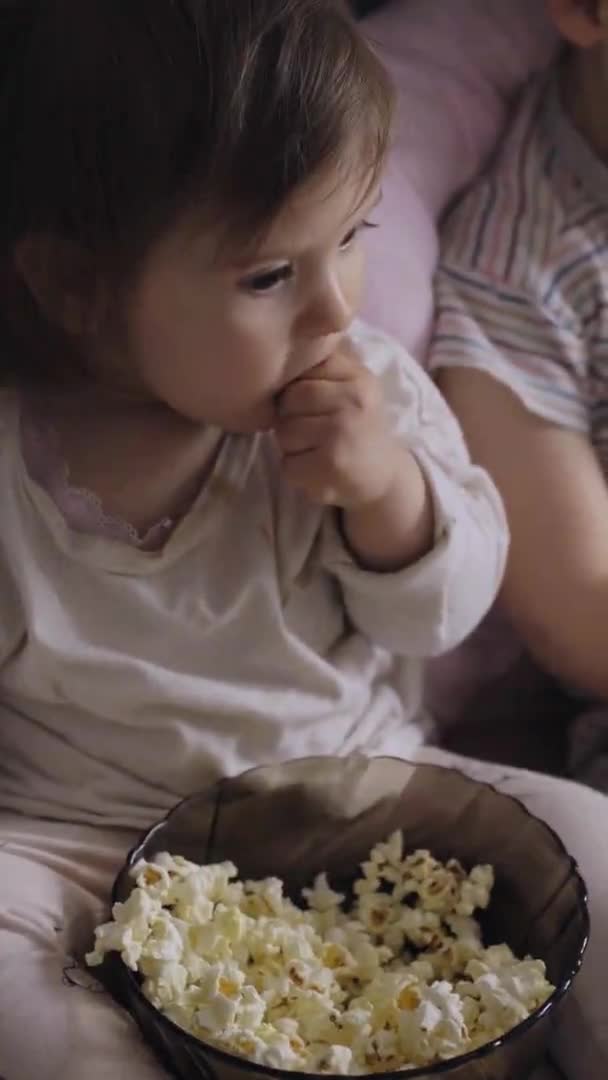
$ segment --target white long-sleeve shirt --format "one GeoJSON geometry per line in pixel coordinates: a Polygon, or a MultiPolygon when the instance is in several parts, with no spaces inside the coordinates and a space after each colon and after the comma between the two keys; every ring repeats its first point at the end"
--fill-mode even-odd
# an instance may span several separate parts
{"type": "Polygon", "coordinates": [[[18,399],[6,393],[0,403],[0,808],[62,820],[144,827],[178,800],[221,775],[234,774],[254,765],[313,754],[389,753],[407,756],[422,739],[421,690],[424,659],[453,648],[472,630],[495,598],[504,567],[508,537],[500,501],[485,472],[470,465],[457,424],[426,375],[396,344],[359,325],[353,335],[366,362],[384,381],[390,422],[417,457],[429,481],[435,504],[436,535],[433,550],[417,563],[397,573],[374,574],[358,567],[342,542],[332,511],[313,505],[283,482],[278,451],[271,435],[226,438],[212,474],[187,515],[158,554],[72,530],[48,494],[29,477],[21,452],[18,399]]]}

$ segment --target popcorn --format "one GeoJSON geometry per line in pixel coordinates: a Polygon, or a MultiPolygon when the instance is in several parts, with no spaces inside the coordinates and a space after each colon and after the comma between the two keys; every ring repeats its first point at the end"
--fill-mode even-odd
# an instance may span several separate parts
{"type": "Polygon", "coordinates": [[[292,1041],[289,1036],[273,1030],[264,1041],[264,1048],[259,1059],[260,1063],[269,1067],[287,1070],[291,1069],[298,1070],[302,1065],[303,1059],[297,1048],[292,1045],[292,1041]]]}
{"type": "Polygon", "coordinates": [[[184,949],[184,941],[179,927],[172,918],[168,911],[163,911],[153,919],[149,927],[149,932],[145,941],[142,945],[141,956],[163,961],[181,961],[184,949]]]}
{"type": "Polygon", "coordinates": [[[249,881],[245,883],[246,903],[245,910],[254,917],[266,915],[275,915],[280,917],[289,909],[289,903],[283,898],[283,884],[281,880],[276,878],[269,878],[259,882],[249,881]]]}
{"type": "Polygon", "coordinates": [[[95,949],[85,956],[87,965],[92,967],[102,965],[106,953],[114,951],[119,952],[125,965],[133,971],[137,971],[142,948],[141,943],[136,940],[133,928],[129,926],[123,926],[118,923],[110,923],[98,928],[96,932],[95,949]]]}
{"type": "Polygon", "coordinates": [[[105,953],[113,951],[120,952],[122,960],[131,970],[136,971],[138,962],[142,954],[142,948],[149,935],[152,921],[160,914],[162,909],[159,901],[145,892],[143,888],[138,887],[133,890],[126,902],[114,904],[112,911],[114,922],[103,925],[96,930],[94,950],[85,958],[90,967],[102,964],[105,953]]]}
{"type": "Polygon", "coordinates": [[[489,905],[494,884],[494,872],[491,866],[486,865],[473,868],[468,879],[461,884],[459,900],[454,909],[456,913],[465,916],[472,916],[477,909],[486,909],[489,905]]]}
{"type": "Polygon", "coordinates": [[[302,894],[307,908],[299,908],[286,894],[279,878],[242,882],[232,862],[201,866],[165,852],[133,867],[134,888],[127,902],[113,906],[112,921],[96,929],[94,950],[86,957],[91,966],[100,965],[107,953],[118,952],[127,966],[140,975],[143,995],[184,1031],[263,1066],[344,1076],[393,1071],[430,1065],[462,1055],[506,1033],[544,1003],[553,991],[541,960],[516,958],[507,944],[485,948],[475,912],[489,906],[494,880],[492,866],[477,866],[468,871],[455,859],[442,863],[426,850],[405,854],[401,832],[374,846],[353,887],[353,902],[346,911],[344,894],[335,891],[323,873],[302,894]]]}
{"type": "Polygon", "coordinates": [[[235,1024],[242,998],[241,992],[246,976],[235,964],[218,964],[209,966],[199,984],[201,999],[200,1005],[196,1012],[195,1019],[199,1027],[211,1033],[228,1029],[235,1024]]]}
{"type": "Polygon", "coordinates": [[[312,889],[306,888],[302,890],[302,894],[308,905],[312,909],[320,912],[324,912],[330,909],[339,907],[345,899],[344,895],[336,892],[329,886],[327,875],[326,873],[320,873],[315,879],[312,889]]]}
{"type": "Polygon", "coordinates": [[[375,845],[370,855],[370,863],[378,865],[387,865],[392,868],[399,869],[401,865],[401,861],[403,857],[403,837],[401,831],[394,831],[386,842],[382,842],[375,845]]]}
{"type": "Polygon", "coordinates": [[[348,1075],[351,1073],[352,1057],[352,1051],[347,1046],[341,1045],[333,1045],[321,1051],[315,1067],[320,1073],[328,1073],[334,1075],[348,1075]]]}
{"type": "Polygon", "coordinates": [[[144,983],[144,994],[158,1008],[163,1008],[183,999],[184,993],[188,984],[188,971],[181,964],[174,962],[155,962],[152,968],[145,960],[139,963],[139,970],[149,976],[144,983]]]}

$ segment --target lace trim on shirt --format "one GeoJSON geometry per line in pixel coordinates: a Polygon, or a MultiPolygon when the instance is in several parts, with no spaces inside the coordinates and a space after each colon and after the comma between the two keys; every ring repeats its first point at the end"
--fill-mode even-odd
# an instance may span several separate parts
{"type": "Polygon", "coordinates": [[[90,489],[70,484],[69,468],[62,456],[59,437],[53,425],[35,417],[31,409],[23,408],[21,426],[23,456],[31,478],[46,491],[62,514],[67,524],[77,532],[111,539],[145,551],[159,551],[189,508],[185,507],[177,514],[171,517],[165,517],[142,533],[124,518],[106,513],[101,498],[90,489]]]}

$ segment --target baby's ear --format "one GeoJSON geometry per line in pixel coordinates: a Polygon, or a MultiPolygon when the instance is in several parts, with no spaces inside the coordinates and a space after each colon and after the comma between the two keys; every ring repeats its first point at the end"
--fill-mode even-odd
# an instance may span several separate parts
{"type": "Polygon", "coordinates": [[[14,258],[17,270],[46,319],[70,336],[78,338],[89,334],[95,329],[96,317],[95,289],[91,287],[92,276],[89,260],[76,246],[62,239],[46,234],[28,234],[17,242],[14,258]]]}
{"type": "Polygon", "coordinates": [[[572,44],[580,48],[589,48],[602,42],[608,40],[608,6],[605,0],[547,0],[549,10],[558,30],[563,37],[572,44]]]}

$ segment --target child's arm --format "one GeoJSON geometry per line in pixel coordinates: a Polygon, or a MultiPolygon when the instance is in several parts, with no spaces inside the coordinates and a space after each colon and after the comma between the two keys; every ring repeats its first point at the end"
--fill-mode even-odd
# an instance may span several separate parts
{"type": "Polygon", "coordinates": [[[341,528],[348,546],[359,565],[371,571],[388,572],[403,569],[418,561],[433,549],[435,537],[435,513],[431,489],[422,469],[412,452],[395,440],[394,454],[395,470],[394,480],[382,498],[367,505],[342,512],[340,519],[341,528]]]}
{"type": "Polygon", "coordinates": [[[453,648],[479,623],[498,591],[506,557],[507,533],[501,503],[487,475],[471,465],[458,427],[440,395],[423,371],[394,342],[360,329],[357,343],[365,360],[364,378],[359,376],[360,361],[340,355],[285,390],[276,431],[288,479],[313,501],[338,509],[328,509],[322,549],[323,563],[341,585],[346,608],[354,624],[374,642],[406,657],[429,657],[453,648]]]}
{"type": "Polygon", "coordinates": [[[483,372],[464,368],[447,368],[440,373],[439,383],[461,422],[474,459],[489,469],[504,499],[512,535],[511,548],[503,591],[504,603],[519,632],[541,663],[559,676],[595,696],[608,697],[608,652],[605,635],[608,624],[608,488],[588,436],[547,422],[528,411],[508,388],[483,372]]]}
{"type": "Polygon", "coordinates": [[[389,424],[382,382],[364,363],[352,343],[346,340],[334,354],[287,387],[281,397],[276,435],[282,450],[285,476],[314,502],[336,508],[342,533],[353,556],[363,569],[380,572],[403,570],[427,554],[434,545],[434,511],[432,493],[423,471],[409,448],[397,436],[389,424]]]}
{"type": "MultiPolygon", "coordinates": [[[[605,364],[593,319],[601,283],[595,261],[581,257],[592,241],[573,226],[536,156],[526,160],[525,175],[536,192],[534,200],[519,195],[520,218],[513,217],[514,191],[519,191],[515,165],[521,160],[507,148],[493,171],[473,188],[445,223],[443,257],[436,279],[436,321],[429,363],[462,424],[474,460],[489,469],[505,501],[513,538],[503,600],[525,642],[546,667],[594,695],[608,696],[608,673],[603,636],[608,610],[608,493],[591,441],[590,394],[594,393],[594,365],[605,364]]],[[[537,90],[522,105],[518,121],[529,122],[537,90]]]]}

